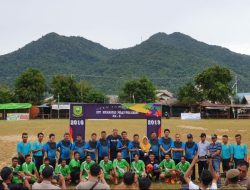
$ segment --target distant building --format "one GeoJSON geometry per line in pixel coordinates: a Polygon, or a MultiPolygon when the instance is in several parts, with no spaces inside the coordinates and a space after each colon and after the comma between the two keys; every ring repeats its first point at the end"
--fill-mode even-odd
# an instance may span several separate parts
{"type": "Polygon", "coordinates": [[[167,90],[157,90],[156,93],[157,99],[159,103],[166,104],[171,100],[174,99],[173,93],[172,93],[167,90]]]}
{"type": "Polygon", "coordinates": [[[108,103],[107,101],[107,103],[111,104],[115,104],[119,102],[119,98],[118,95],[108,95],[106,96],[107,98],[108,103]]]}
{"type": "Polygon", "coordinates": [[[245,104],[250,105],[250,93],[237,93],[235,97],[237,98],[235,98],[237,103],[240,104],[245,104]]]}

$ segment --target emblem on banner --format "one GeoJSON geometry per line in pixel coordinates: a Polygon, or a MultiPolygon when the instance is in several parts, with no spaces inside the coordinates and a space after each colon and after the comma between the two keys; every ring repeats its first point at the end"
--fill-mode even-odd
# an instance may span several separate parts
{"type": "Polygon", "coordinates": [[[83,107],[81,106],[73,106],[73,116],[76,117],[81,117],[83,114],[83,107]]]}

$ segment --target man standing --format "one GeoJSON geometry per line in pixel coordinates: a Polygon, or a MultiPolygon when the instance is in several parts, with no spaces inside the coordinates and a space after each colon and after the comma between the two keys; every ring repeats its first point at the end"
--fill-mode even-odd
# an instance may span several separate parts
{"type": "Polygon", "coordinates": [[[76,140],[73,144],[72,149],[74,152],[74,153],[77,152],[80,154],[80,163],[82,163],[84,161],[85,157],[84,146],[85,148],[85,142],[86,141],[82,140],[82,136],[81,135],[77,135],[76,140]]]}
{"type": "Polygon", "coordinates": [[[159,141],[160,148],[161,152],[161,160],[164,160],[165,159],[165,155],[167,154],[171,155],[171,146],[173,141],[172,138],[169,137],[170,133],[170,130],[169,129],[165,129],[164,132],[164,137],[161,137],[159,141]]]}
{"type": "Polygon", "coordinates": [[[198,156],[199,160],[198,163],[198,167],[199,179],[201,176],[201,174],[204,169],[208,170],[208,165],[206,157],[208,154],[208,148],[210,144],[207,140],[206,142],[206,134],[202,132],[200,136],[201,140],[198,144],[198,156]]]}
{"type": "Polygon", "coordinates": [[[138,134],[134,134],[133,139],[133,141],[131,141],[128,147],[129,151],[131,154],[131,158],[134,158],[135,154],[138,154],[140,157],[141,153],[141,149],[140,145],[139,136],[138,134]]]}
{"type": "Polygon", "coordinates": [[[223,135],[222,138],[222,148],[221,152],[222,164],[223,172],[226,173],[230,168],[232,164],[233,160],[233,148],[232,144],[229,144],[228,141],[228,137],[227,135],[223,135]]]}
{"type": "Polygon", "coordinates": [[[86,154],[92,157],[90,158],[96,162],[97,156],[96,158],[97,150],[96,152],[97,146],[97,135],[96,133],[92,133],[91,136],[91,140],[88,141],[88,144],[87,142],[84,148],[84,151],[88,153],[86,154]]]}
{"type": "Polygon", "coordinates": [[[129,153],[128,146],[130,142],[130,141],[127,137],[127,133],[128,132],[124,131],[120,134],[122,135],[122,139],[117,143],[117,150],[121,152],[122,156],[122,158],[126,160],[129,164],[130,162],[130,158],[129,153]]]}
{"type": "Polygon", "coordinates": [[[57,151],[57,146],[55,140],[55,136],[54,134],[50,134],[49,136],[49,140],[44,146],[44,148],[45,158],[49,158],[50,162],[50,163],[53,167],[54,168],[55,168],[57,160],[58,160],[57,151]]]}
{"type": "MultiPolygon", "coordinates": [[[[192,134],[188,134],[187,137],[187,141],[185,145],[185,157],[187,161],[191,164],[192,161],[195,155],[197,155],[198,150],[198,146],[193,140],[193,136],[192,134]]],[[[192,180],[194,181],[196,177],[195,176],[195,164],[192,172],[191,179],[192,180]]]]}
{"type": "Polygon", "coordinates": [[[159,151],[160,149],[159,140],[157,136],[157,133],[156,132],[152,132],[150,137],[149,142],[151,145],[151,152],[155,155],[155,159],[158,160],[159,160],[159,151]]]}
{"type": "Polygon", "coordinates": [[[176,165],[180,162],[181,158],[184,154],[185,148],[185,143],[182,142],[180,138],[180,134],[176,134],[175,136],[175,140],[172,144],[171,146],[173,154],[173,160],[174,160],[176,165]]]}
{"type": "Polygon", "coordinates": [[[112,135],[110,135],[106,138],[109,140],[110,146],[110,160],[113,161],[116,157],[118,151],[117,150],[117,145],[120,140],[121,140],[121,136],[119,134],[118,136],[118,131],[117,129],[113,129],[112,135]]]}
{"type": "Polygon", "coordinates": [[[242,141],[241,143],[242,138],[240,134],[236,134],[235,136],[236,144],[233,145],[233,149],[234,157],[235,166],[236,168],[239,161],[243,161],[243,160],[247,161],[247,153],[248,153],[247,149],[247,145],[242,143],[242,141]]]}
{"type": "Polygon", "coordinates": [[[42,143],[44,135],[44,134],[40,132],[40,133],[37,134],[38,141],[34,141],[32,148],[33,157],[37,170],[39,170],[41,165],[43,164],[44,153],[43,146],[43,141],[42,143]]]}
{"type": "Polygon", "coordinates": [[[57,149],[60,154],[59,163],[61,163],[61,160],[63,159],[67,160],[66,161],[68,165],[70,161],[71,152],[72,148],[72,144],[70,140],[70,135],[69,133],[65,133],[64,135],[64,139],[59,142],[57,146],[57,149]]]}
{"type": "Polygon", "coordinates": [[[100,161],[104,159],[105,156],[108,156],[109,158],[110,152],[110,148],[109,150],[110,144],[110,143],[106,137],[106,131],[102,131],[101,133],[101,137],[97,143],[98,157],[98,161],[100,164],[100,161]]]}
{"type": "MultiPolygon", "coordinates": [[[[220,161],[221,147],[221,143],[217,142],[217,136],[216,134],[212,134],[211,136],[212,144],[211,142],[208,148],[209,152],[209,153],[211,157],[212,161],[212,165],[214,169],[218,176],[220,175],[220,161]]],[[[221,185],[221,181],[219,178],[217,182],[218,187],[222,186],[221,185]]]]}
{"type": "Polygon", "coordinates": [[[32,143],[28,142],[28,134],[24,132],[23,134],[22,132],[22,141],[19,141],[17,145],[17,151],[19,160],[19,164],[22,165],[25,161],[25,156],[30,154],[31,152],[31,144],[32,143]]]}

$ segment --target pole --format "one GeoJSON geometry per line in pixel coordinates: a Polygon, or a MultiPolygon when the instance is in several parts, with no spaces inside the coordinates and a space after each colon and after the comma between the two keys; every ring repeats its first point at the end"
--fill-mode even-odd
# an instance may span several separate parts
{"type": "Polygon", "coordinates": [[[59,113],[59,92],[58,94],[58,99],[57,97],[58,101],[58,120],[60,118],[59,113]]]}

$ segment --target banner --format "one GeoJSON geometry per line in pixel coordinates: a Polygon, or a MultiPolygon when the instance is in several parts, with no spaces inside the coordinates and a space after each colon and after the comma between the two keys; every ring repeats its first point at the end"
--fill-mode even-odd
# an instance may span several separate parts
{"type": "Polygon", "coordinates": [[[150,138],[150,137],[152,133],[152,132],[156,132],[157,136],[160,137],[161,135],[161,117],[148,117],[147,120],[147,137],[150,138]]]}
{"type": "Polygon", "coordinates": [[[184,120],[200,120],[201,118],[201,114],[199,113],[181,113],[181,119],[184,120]]]}
{"type": "Polygon", "coordinates": [[[75,140],[77,135],[81,135],[84,140],[85,138],[85,126],[84,109],[84,105],[82,104],[71,104],[70,107],[70,130],[71,138],[75,140]]]}
{"type": "Polygon", "coordinates": [[[7,113],[7,120],[11,121],[20,120],[29,120],[29,113],[7,113]]]}

